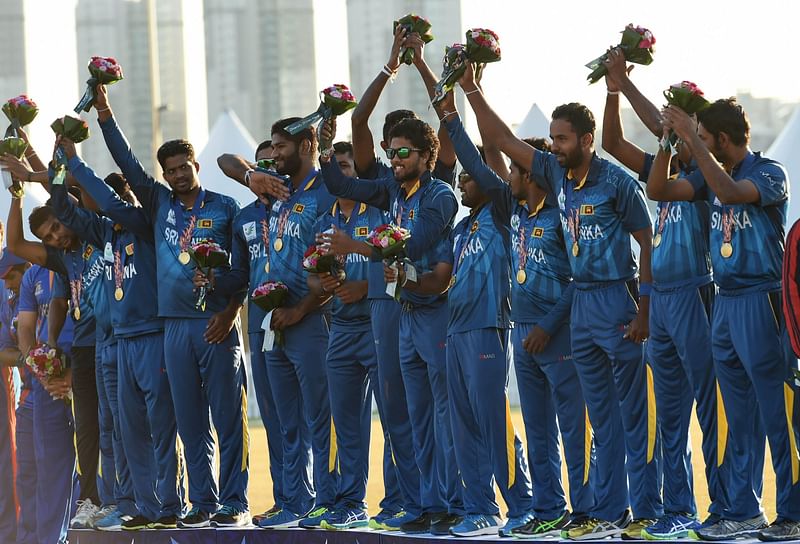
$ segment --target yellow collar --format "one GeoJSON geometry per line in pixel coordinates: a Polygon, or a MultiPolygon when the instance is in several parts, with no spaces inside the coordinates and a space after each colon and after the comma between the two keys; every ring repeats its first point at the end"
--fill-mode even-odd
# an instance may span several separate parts
{"type": "MultiPolygon", "coordinates": [[[[543,207],[545,203],[546,197],[544,197],[535,209],[531,211],[529,209],[529,218],[534,216],[540,212],[543,207]]],[[[519,200],[519,204],[524,207],[528,208],[527,200],[519,200]]]]}
{"type": "Polygon", "coordinates": [[[419,190],[420,186],[420,180],[417,180],[412,187],[411,190],[407,192],[406,196],[406,200],[410,198],[419,190]]]}
{"type": "MultiPolygon", "coordinates": [[[[587,180],[589,171],[588,168],[586,173],[580,181],[576,183],[573,189],[576,191],[581,190],[587,180]]],[[[567,173],[567,178],[570,180],[575,181],[574,173],[571,168],[567,173]]]]}

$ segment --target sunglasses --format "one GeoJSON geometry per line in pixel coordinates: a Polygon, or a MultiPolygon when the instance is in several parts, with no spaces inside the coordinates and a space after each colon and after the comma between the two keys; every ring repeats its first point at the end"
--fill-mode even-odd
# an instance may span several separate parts
{"type": "Polygon", "coordinates": [[[458,176],[458,180],[461,182],[466,182],[472,179],[472,178],[469,173],[465,172],[467,171],[461,171],[458,176]]]}
{"type": "Polygon", "coordinates": [[[386,148],[385,153],[386,151],[387,158],[391,160],[396,156],[401,159],[405,159],[409,157],[412,152],[420,152],[423,150],[416,148],[404,147],[396,148],[386,148]]]}

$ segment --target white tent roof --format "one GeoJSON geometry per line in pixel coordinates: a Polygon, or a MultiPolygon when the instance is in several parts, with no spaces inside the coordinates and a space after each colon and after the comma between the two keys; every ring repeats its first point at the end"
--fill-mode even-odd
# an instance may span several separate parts
{"type": "Polygon", "coordinates": [[[767,151],[766,156],[781,163],[787,168],[790,182],[790,199],[787,217],[787,231],[800,217],[800,154],[797,149],[800,145],[800,106],[798,106],[790,117],[785,127],[767,151]]]}
{"type": "Polygon", "coordinates": [[[237,154],[248,160],[253,159],[257,144],[233,110],[225,110],[217,119],[210,133],[206,145],[200,153],[197,160],[200,165],[199,177],[204,188],[236,198],[243,207],[248,204],[256,198],[250,190],[224,175],[216,163],[218,157],[225,153],[237,154]]]}
{"type": "Polygon", "coordinates": [[[550,122],[541,109],[535,102],[522,122],[516,129],[516,136],[520,138],[540,137],[549,138],[550,130],[550,122]]]}

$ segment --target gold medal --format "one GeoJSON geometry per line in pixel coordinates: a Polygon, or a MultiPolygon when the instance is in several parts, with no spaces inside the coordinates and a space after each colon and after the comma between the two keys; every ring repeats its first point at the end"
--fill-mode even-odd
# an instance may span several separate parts
{"type": "Polygon", "coordinates": [[[279,238],[274,241],[273,246],[275,250],[279,252],[281,251],[283,247],[283,243],[281,238],[279,238]]]}
{"type": "Polygon", "coordinates": [[[516,279],[519,285],[520,284],[524,284],[526,280],[527,274],[526,276],[526,272],[523,268],[517,271],[516,279]]]}
{"type": "Polygon", "coordinates": [[[658,248],[661,243],[662,239],[662,235],[659,233],[657,233],[654,238],[653,241],[653,246],[658,248]]]}
{"type": "Polygon", "coordinates": [[[269,273],[270,269],[270,263],[268,262],[266,262],[264,266],[264,269],[266,273],[269,273]]]}
{"type": "Polygon", "coordinates": [[[577,257],[579,254],[579,246],[577,242],[578,241],[574,241],[572,247],[572,253],[574,257],[577,257]]]}
{"type": "Polygon", "coordinates": [[[81,315],[80,309],[77,307],[75,307],[73,311],[73,316],[75,321],[81,320],[80,319],[81,315]]]}
{"type": "Polygon", "coordinates": [[[117,301],[121,301],[124,295],[123,291],[121,287],[119,287],[115,289],[114,296],[117,301]]]}
{"type": "Polygon", "coordinates": [[[178,257],[179,263],[185,266],[186,265],[190,262],[190,258],[189,253],[185,251],[181,251],[178,257]]]}
{"type": "Polygon", "coordinates": [[[731,257],[733,253],[733,247],[731,243],[729,242],[724,242],[720,248],[720,252],[723,258],[727,258],[726,259],[731,257]]]}

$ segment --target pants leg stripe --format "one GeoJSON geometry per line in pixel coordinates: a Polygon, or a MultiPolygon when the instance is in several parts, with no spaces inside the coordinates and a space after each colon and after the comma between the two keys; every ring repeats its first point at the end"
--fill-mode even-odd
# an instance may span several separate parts
{"type": "Polygon", "coordinates": [[[800,459],[798,453],[793,424],[794,392],[790,384],[784,383],[784,393],[785,407],[788,430],[790,450],[792,475],[792,485],[796,484],[800,478],[800,459]]]}
{"type": "Polygon", "coordinates": [[[657,413],[654,386],[654,378],[652,368],[650,364],[646,364],[647,409],[648,411],[647,461],[648,465],[653,460],[655,448],[657,432],[657,413]]]}
{"type": "Polygon", "coordinates": [[[728,424],[724,402],[719,384],[716,384],[717,404],[717,468],[723,465],[727,443],[728,429],[728,424]]]}

